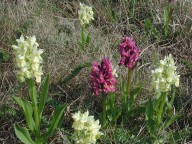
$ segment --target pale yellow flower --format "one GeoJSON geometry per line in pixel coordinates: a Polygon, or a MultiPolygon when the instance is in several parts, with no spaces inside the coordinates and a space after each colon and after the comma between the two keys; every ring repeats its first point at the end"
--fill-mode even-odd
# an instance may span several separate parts
{"type": "Polygon", "coordinates": [[[157,93],[158,92],[166,92],[170,90],[171,89],[171,85],[174,84],[177,88],[179,85],[179,79],[180,75],[177,75],[176,70],[176,68],[175,63],[171,54],[170,55],[165,57],[164,60],[160,60],[159,67],[154,70],[152,70],[152,83],[157,93]]]}
{"type": "Polygon", "coordinates": [[[90,23],[91,20],[94,20],[93,16],[93,12],[92,7],[86,6],[85,4],[81,3],[80,4],[80,10],[78,12],[80,22],[82,26],[90,23]]]}
{"type": "Polygon", "coordinates": [[[36,38],[35,36],[31,37],[26,37],[26,40],[23,35],[20,38],[20,39],[15,40],[17,41],[17,45],[12,45],[13,51],[14,49],[15,59],[15,64],[18,70],[17,71],[17,77],[21,82],[25,81],[26,78],[35,78],[36,80],[36,82],[41,82],[41,75],[43,74],[41,65],[43,61],[41,55],[43,52],[43,50],[42,49],[38,49],[39,44],[36,42],[36,38]]]}
{"type": "Polygon", "coordinates": [[[82,113],[78,111],[77,113],[73,114],[72,118],[73,118],[74,121],[72,127],[74,130],[73,138],[76,144],[92,144],[96,143],[96,140],[100,138],[101,134],[102,135],[104,134],[99,131],[99,130],[101,127],[101,125],[99,125],[99,120],[95,121],[93,116],[89,116],[89,112],[88,111],[82,114],[82,113]]]}

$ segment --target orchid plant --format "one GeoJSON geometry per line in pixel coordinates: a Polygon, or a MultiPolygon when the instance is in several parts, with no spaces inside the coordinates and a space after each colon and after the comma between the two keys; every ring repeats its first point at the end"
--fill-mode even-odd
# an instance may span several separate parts
{"type": "Polygon", "coordinates": [[[155,92],[154,103],[151,98],[148,99],[148,103],[146,109],[146,116],[148,129],[151,135],[154,136],[155,132],[155,127],[157,131],[162,125],[163,123],[164,128],[171,124],[171,123],[175,121],[175,119],[179,116],[175,115],[172,111],[172,115],[170,120],[164,119],[164,116],[168,117],[167,116],[166,109],[170,109],[173,111],[172,107],[174,99],[174,97],[170,98],[172,99],[170,101],[168,97],[168,92],[171,91],[172,84],[173,86],[174,84],[177,88],[179,86],[179,82],[180,74],[179,76],[176,72],[176,68],[175,63],[171,54],[170,55],[165,57],[164,60],[160,60],[159,66],[154,70],[152,70],[152,85],[154,88],[155,92]]]}
{"type": "Polygon", "coordinates": [[[114,73],[113,74],[112,64],[110,60],[106,58],[104,58],[101,62],[101,64],[98,64],[98,62],[94,61],[92,65],[92,69],[90,77],[90,85],[95,96],[99,95],[101,92],[102,98],[102,126],[105,127],[106,125],[107,119],[106,121],[107,115],[106,110],[107,94],[111,92],[115,92],[115,87],[116,81],[114,73]]]}
{"type": "Polygon", "coordinates": [[[93,8],[85,5],[86,4],[80,3],[80,11],[79,9],[78,14],[81,26],[81,33],[80,46],[84,51],[85,49],[88,45],[90,41],[90,34],[87,35],[85,32],[85,29],[87,25],[92,21],[90,20],[94,20],[93,15],[94,14],[92,9],[93,8]]]}
{"type": "Polygon", "coordinates": [[[15,123],[14,125],[14,129],[17,136],[20,140],[22,142],[25,144],[41,144],[47,141],[49,137],[53,134],[58,127],[62,119],[64,113],[65,107],[65,105],[61,106],[58,107],[55,111],[53,115],[52,121],[45,132],[46,133],[41,133],[41,127],[42,115],[46,101],[47,95],[48,95],[49,83],[49,76],[50,75],[46,76],[45,80],[42,84],[40,95],[39,97],[37,91],[35,84],[35,82],[39,84],[40,82],[41,84],[41,77],[43,73],[42,70],[42,64],[43,60],[41,56],[42,52],[43,54],[43,49],[38,49],[39,44],[36,41],[36,40],[35,36],[31,37],[26,37],[26,40],[23,35],[19,38],[21,39],[17,39],[17,45],[13,45],[12,47],[14,51],[17,70],[17,77],[20,82],[22,82],[26,81],[28,87],[29,93],[29,97],[31,101],[31,102],[23,98],[15,96],[13,97],[15,101],[21,108],[25,117],[26,123],[27,123],[27,127],[21,127],[19,124],[15,123]]]}
{"type": "Polygon", "coordinates": [[[131,82],[133,70],[136,68],[138,61],[139,63],[140,58],[140,54],[141,50],[137,47],[134,39],[132,38],[134,37],[124,37],[122,42],[119,46],[120,54],[121,54],[121,58],[119,64],[120,66],[123,65],[128,69],[127,78],[127,83],[122,82],[121,86],[122,94],[122,108],[124,116],[127,117],[128,113],[133,109],[135,98],[136,100],[136,96],[141,90],[141,86],[136,87],[131,93],[131,82]]]}

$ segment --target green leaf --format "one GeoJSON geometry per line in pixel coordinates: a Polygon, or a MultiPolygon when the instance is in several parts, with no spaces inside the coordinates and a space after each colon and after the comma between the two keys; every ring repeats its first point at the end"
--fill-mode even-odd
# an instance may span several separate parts
{"type": "Polygon", "coordinates": [[[20,127],[16,122],[14,125],[14,129],[17,136],[21,141],[22,142],[25,144],[34,144],[36,143],[32,140],[30,135],[28,131],[25,127],[20,127]]]}
{"type": "Polygon", "coordinates": [[[176,93],[176,88],[175,90],[174,88],[173,93],[171,97],[171,99],[169,103],[171,106],[172,106],[175,99],[176,93]]]}
{"type": "Polygon", "coordinates": [[[115,93],[110,93],[108,97],[107,96],[106,105],[105,103],[106,109],[107,117],[109,121],[114,123],[115,124],[117,120],[121,115],[122,109],[121,107],[115,106],[115,100],[116,96],[115,93]]]}
{"type": "Polygon", "coordinates": [[[113,117],[113,122],[116,123],[118,119],[122,114],[122,108],[121,107],[117,107],[114,112],[113,117]]]}
{"type": "Polygon", "coordinates": [[[33,79],[28,79],[27,81],[28,87],[30,98],[31,99],[33,104],[36,105],[37,105],[37,92],[33,79]]]}
{"type": "Polygon", "coordinates": [[[190,137],[192,132],[192,128],[190,127],[186,127],[176,132],[172,131],[168,132],[169,133],[165,136],[169,139],[169,143],[174,143],[172,144],[177,143],[182,143],[184,136],[186,140],[188,138],[190,137]]]}
{"type": "Polygon", "coordinates": [[[135,98],[135,94],[136,95],[141,91],[142,85],[141,83],[140,85],[135,88],[131,93],[131,96],[135,98]]]}
{"type": "Polygon", "coordinates": [[[121,88],[122,92],[126,94],[124,95],[127,95],[127,86],[125,81],[123,80],[122,79],[121,88]]]}
{"type": "Polygon", "coordinates": [[[149,97],[146,109],[146,113],[147,127],[149,131],[150,134],[153,134],[155,129],[154,113],[153,103],[152,102],[150,98],[149,97]]]}
{"type": "Polygon", "coordinates": [[[84,29],[84,26],[82,26],[81,31],[81,37],[79,38],[81,38],[79,43],[82,50],[85,50],[86,42],[86,33],[84,31],[85,27],[84,29]]]}
{"type": "Polygon", "coordinates": [[[32,116],[33,114],[33,110],[31,104],[26,100],[19,97],[15,97],[15,95],[13,98],[22,109],[24,113],[25,118],[28,126],[33,133],[35,130],[35,124],[32,116]]]}
{"type": "Polygon", "coordinates": [[[130,97],[131,98],[129,102],[130,102],[130,107],[131,109],[133,105],[136,98],[138,94],[142,89],[142,84],[141,84],[138,86],[131,92],[130,97]]]}
{"type": "Polygon", "coordinates": [[[127,102],[127,87],[124,80],[122,80],[120,86],[121,93],[122,95],[121,96],[123,105],[125,106],[127,102]]]}
{"type": "Polygon", "coordinates": [[[189,69],[192,70],[192,63],[188,61],[184,60],[180,61],[189,69]]]}
{"type": "Polygon", "coordinates": [[[71,73],[71,74],[68,75],[61,83],[61,84],[64,83],[65,84],[73,78],[78,74],[79,74],[79,72],[84,68],[92,66],[91,65],[91,64],[89,61],[88,63],[82,64],[77,66],[71,73]]]}
{"type": "Polygon", "coordinates": [[[89,45],[90,41],[90,33],[89,33],[86,38],[86,47],[89,45]]]}
{"type": "Polygon", "coordinates": [[[40,100],[39,104],[38,113],[41,121],[42,113],[46,102],[47,94],[48,96],[49,84],[49,75],[47,75],[42,87],[40,96],[40,100]]]}
{"type": "Polygon", "coordinates": [[[107,110],[110,109],[108,110],[113,111],[115,107],[114,108],[115,102],[115,93],[109,93],[109,95],[106,102],[106,108],[107,110]]]}
{"type": "Polygon", "coordinates": [[[8,61],[9,57],[9,55],[6,51],[0,50],[0,62],[4,62],[8,61]]]}
{"type": "Polygon", "coordinates": [[[160,95],[156,95],[155,97],[156,97],[154,104],[155,111],[158,112],[160,111],[160,106],[163,99],[165,93],[160,93],[160,95]]]}
{"type": "Polygon", "coordinates": [[[178,114],[175,115],[165,122],[161,127],[162,131],[163,130],[167,128],[178,119],[178,118],[182,115],[178,113],[178,114]]]}
{"type": "Polygon", "coordinates": [[[163,117],[165,113],[164,108],[165,110],[165,104],[167,96],[167,92],[161,92],[161,94],[158,100],[158,101],[162,101],[159,103],[159,108],[157,109],[155,109],[157,116],[157,125],[159,125],[162,121],[162,117],[163,117]]]}
{"type": "Polygon", "coordinates": [[[170,9],[170,5],[168,3],[164,8],[164,28],[165,36],[168,36],[169,32],[170,16],[171,17],[170,9]]]}
{"type": "Polygon", "coordinates": [[[127,114],[127,118],[129,118],[133,119],[138,117],[142,114],[146,112],[146,105],[142,104],[140,105],[139,105],[136,107],[130,110],[127,114]]]}
{"type": "Polygon", "coordinates": [[[64,106],[59,106],[55,111],[53,115],[52,121],[49,127],[46,132],[43,136],[44,141],[45,140],[49,138],[50,135],[51,137],[52,133],[53,135],[55,131],[61,123],[62,119],[64,115],[64,111],[66,107],[66,105],[62,105],[64,106]]]}
{"type": "Polygon", "coordinates": [[[165,108],[167,112],[167,115],[172,116],[174,111],[173,107],[173,103],[176,95],[176,89],[173,89],[173,93],[171,97],[171,99],[169,102],[167,99],[166,104],[167,104],[165,108]]]}
{"type": "Polygon", "coordinates": [[[161,102],[161,97],[159,95],[159,98],[154,101],[154,107],[155,111],[159,111],[159,109],[161,102]]]}
{"type": "Polygon", "coordinates": [[[145,19],[145,28],[150,31],[152,27],[152,24],[150,19],[145,19]]]}
{"type": "Polygon", "coordinates": [[[161,37],[160,32],[160,31],[155,28],[154,27],[151,31],[152,35],[155,36],[156,39],[160,39],[160,35],[161,37]]]}

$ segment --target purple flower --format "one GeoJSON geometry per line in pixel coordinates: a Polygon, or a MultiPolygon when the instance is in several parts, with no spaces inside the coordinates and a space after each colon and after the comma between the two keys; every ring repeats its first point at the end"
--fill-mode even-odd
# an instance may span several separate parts
{"type": "Polygon", "coordinates": [[[176,1],[174,0],[168,0],[170,4],[171,3],[174,3],[176,1]]]}
{"type": "Polygon", "coordinates": [[[132,37],[130,38],[131,37],[126,37],[122,40],[124,41],[119,45],[120,50],[121,58],[119,65],[123,65],[128,68],[131,69],[133,69],[135,67],[137,63],[140,59],[140,53],[141,51],[136,47],[134,39],[132,37]]]}
{"type": "Polygon", "coordinates": [[[105,58],[104,58],[101,63],[100,66],[95,60],[92,64],[92,70],[90,76],[90,83],[92,90],[94,94],[94,95],[98,95],[101,92],[106,92],[104,93],[113,92],[115,91],[115,86],[116,82],[115,75],[114,77],[113,72],[112,65],[109,59],[105,58]]]}

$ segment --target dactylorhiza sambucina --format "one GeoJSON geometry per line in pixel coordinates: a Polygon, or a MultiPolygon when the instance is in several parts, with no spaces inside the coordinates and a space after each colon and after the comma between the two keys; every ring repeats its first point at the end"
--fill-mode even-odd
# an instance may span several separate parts
{"type": "Polygon", "coordinates": [[[78,12],[80,22],[82,26],[83,26],[90,23],[91,20],[94,20],[93,14],[94,14],[92,9],[93,8],[85,5],[86,4],[80,3],[80,10],[78,12]]]}
{"type": "Polygon", "coordinates": [[[35,36],[31,37],[26,37],[26,40],[23,35],[20,38],[20,39],[15,40],[17,41],[17,45],[12,45],[13,51],[14,49],[15,61],[16,62],[15,64],[18,70],[17,71],[17,76],[18,80],[22,82],[25,81],[26,78],[30,79],[31,78],[35,78],[36,80],[36,82],[41,82],[41,75],[43,74],[41,65],[43,61],[41,54],[44,52],[42,51],[44,50],[36,48],[40,45],[36,42],[36,38],[35,36]]]}
{"type": "Polygon", "coordinates": [[[122,42],[119,46],[121,57],[119,64],[119,65],[123,65],[128,68],[130,69],[134,69],[137,64],[137,63],[140,59],[140,52],[141,52],[136,46],[134,39],[131,37],[124,37],[122,42]]]}
{"type": "Polygon", "coordinates": [[[101,135],[104,135],[99,130],[101,127],[101,125],[99,125],[99,120],[97,120],[95,121],[93,116],[89,116],[89,112],[82,113],[79,111],[72,116],[72,117],[74,121],[72,127],[74,130],[73,138],[76,144],[95,144],[97,139],[99,139],[101,135]]]}
{"type": "Polygon", "coordinates": [[[180,75],[177,75],[176,70],[176,68],[175,63],[171,54],[170,53],[168,57],[167,55],[164,59],[165,60],[160,60],[159,66],[154,70],[152,70],[152,85],[153,85],[155,90],[157,93],[166,92],[170,90],[171,89],[171,85],[173,85],[174,84],[177,88],[179,85],[179,79],[180,75]]]}
{"type": "Polygon", "coordinates": [[[107,93],[109,92],[113,92],[115,91],[115,87],[116,81],[114,74],[115,75],[113,71],[112,64],[110,60],[106,58],[104,58],[101,62],[101,64],[98,64],[98,62],[94,61],[92,65],[92,70],[90,76],[90,85],[94,94],[97,95],[101,92],[107,93]]]}

